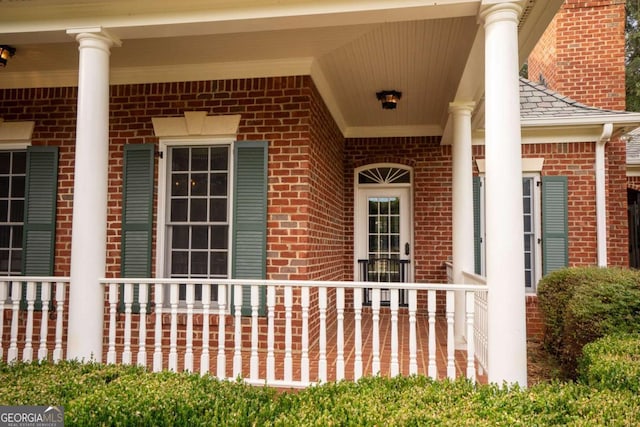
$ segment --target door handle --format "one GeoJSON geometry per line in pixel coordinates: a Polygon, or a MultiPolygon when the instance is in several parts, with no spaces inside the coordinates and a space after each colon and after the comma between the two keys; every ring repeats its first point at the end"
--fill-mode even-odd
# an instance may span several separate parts
{"type": "Polygon", "coordinates": [[[407,257],[410,253],[410,245],[407,241],[407,243],[405,243],[405,254],[407,257]]]}

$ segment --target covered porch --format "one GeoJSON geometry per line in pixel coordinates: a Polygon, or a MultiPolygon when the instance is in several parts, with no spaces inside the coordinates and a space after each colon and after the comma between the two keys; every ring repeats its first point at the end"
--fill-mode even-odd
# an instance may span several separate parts
{"type": "Polygon", "coordinates": [[[478,0],[419,3],[409,1],[267,2],[145,2],[132,12],[127,1],[103,2],[99,8],[82,8],[69,20],[63,3],[36,0],[42,8],[9,7],[12,25],[0,30],[18,51],[0,86],[8,94],[0,140],[30,159],[25,173],[24,245],[16,248],[23,260],[0,285],[3,360],[94,359],[110,363],[141,363],[155,370],[165,369],[210,372],[223,379],[241,376],[254,383],[294,386],[379,373],[386,375],[422,373],[436,378],[462,376],[526,385],[526,335],[523,266],[522,162],[518,70],[562,2],[478,0]],[[406,203],[409,225],[393,256],[411,256],[407,284],[357,282],[358,260],[372,257],[358,241],[361,218],[356,210],[377,197],[380,207],[391,198],[358,188],[357,171],[380,165],[409,172],[411,183],[384,182],[374,183],[406,203]],[[473,137],[480,134],[485,149],[486,279],[474,276],[473,219],[473,137]],[[386,89],[401,89],[403,98],[395,112],[383,111],[373,94],[386,89]],[[444,261],[452,259],[447,285],[444,261]],[[402,142],[402,151],[388,140],[402,142]]]}

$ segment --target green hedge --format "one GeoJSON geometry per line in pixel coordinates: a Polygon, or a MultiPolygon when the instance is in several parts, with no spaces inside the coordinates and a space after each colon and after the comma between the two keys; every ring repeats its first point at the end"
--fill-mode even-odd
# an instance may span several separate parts
{"type": "Polygon", "coordinates": [[[583,356],[580,360],[579,369],[581,381],[593,387],[623,390],[628,390],[634,393],[640,393],[640,334],[624,334],[607,336],[586,345],[583,350],[583,356]]]}
{"type": "Polygon", "coordinates": [[[640,331],[640,272],[618,268],[579,267],[559,270],[544,277],[540,282],[538,289],[538,301],[545,327],[544,347],[560,363],[564,377],[575,378],[578,358],[582,355],[582,349],[584,345],[607,334],[626,332],[640,331]]]}
{"type": "Polygon", "coordinates": [[[150,373],[138,368],[64,362],[58,365],[44,364],[0,366],[0,405],[43,404],[63,405],[65,409],[65,426],[134,425],[138,426],[201,425],[263,426],[388,425],[420,426],[425,425],[521,426],[564,425],[586,426],[597,425],[637,425],[640,421],[640,395],[626,390],[597,389],[581,384],[543,384],[527,389],[474,385],[464,380],[436,382],[424,377],[365,378],[357,383],[344,382],[327,384],[292,392],[279,392],[269,387],[252,387],[241,383],[221,381],[195,374],[150,373]]]}

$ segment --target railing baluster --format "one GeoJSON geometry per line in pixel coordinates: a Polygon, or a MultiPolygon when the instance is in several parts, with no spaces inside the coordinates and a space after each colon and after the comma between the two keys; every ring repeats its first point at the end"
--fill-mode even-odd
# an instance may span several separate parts
{"type": "Polygon", "coordinates": [[[202,376],[209,372],[210,366],[209,368],[210,349],[209,345],[210,339],[209,326],[209,322],[211,299],[211,285],[207,284],[203,284],[202,287],[202,348],[200,360],[200,372],[202,376]]]}
{"type": "Polygon", "coordinates": [[[362,377],[363,373],[362,346],[362,331],[361,327],[362,315],[363,289],[355,288],[353,290],[354,312],[354,347],[355,351],[354,358],[354,380],[356,381],[362,377]]]}
{"type": "Polygon", "coordinates": [[[345,292],[344,288],[340,287],[336,289],[336,298],[337,320],[337,325],[336,344],[337,348],[336,369],[336,380],[338,381],[344,379],[345,374],[344,355],[344,319],[345,297],[345,292]]]}
{"type": "Polygon", "coordinates": [[[162,322],[164,298],[164,288],[162,284],[155,284],[154,287],[155,320],[154,337],[153,371],[158,372],[162,370],[163,364],[162,344],[163,332],[162,322]]]}
{"type": "Polygon", "coordinates": [[[7,356],[7,362],[10,363],[18,360],[18,348],[17,344],[19,320],[19,309],[22,291],[22,286],[21,282],[15,281],[11,284],[12,316],[10,338],[10,344],[7,356]]]}
{"type": "Polygon", "coordinates": [[[195,285],[189,282],[186,286],[186,305],[187,309],[186,316],[186,345],[184,357],[184,370],[188,372],[193,372],[193,321],[195,298],[195,285]]]}
{"type": "Polygon", "coordinates": [[[475,292],[471,291],[466,291],[466,316],[467,338],[467,367],[466,372],[467,378],[474,382],[476,381],[475,362],[475,354],[474,331],[475,300],[475,292]]]}
{"type": "Polygon", "coordinates": [[[217,366],[217,377],[221,379],[226,379],[226,355],[225,351],[226,339],[225,325],[226,317],[227,287],[227,285],[218,285],[218,343],[217,366]]]}
{"type": "Polygon", "coordinates": [[[267,384],[275,380],[275,358],[274,354],[275,338],[275,314],[276,290],[273,285],[267,285],[267,316],[268,320],[267,339],[267,384]]]}
{"type": "Polygon", "coordinates": [[[319,297],[318,303],[319,311],[319,348],[318,371],[318,377],[321,382],[327,382],[327,335],[326,323],[327,311],[327,287],[318,287],[319,297]]]}
{"type": "Polygon", "coordinates": [[[285,318],[285,347],[284,370],[284,380],[287,382],[291,382],[293,378],[292,369],[293,365],[292,354],[292,322],[293,290],[291,286],[287,286],[284,288],[285,318]]]}
{"type": "Polygon", "coordinates": [[[400,374],[398,355],[398,318],[399,296],[399,289],[391,289],[390,307],[391,311],[391,352],[390,375],[394,377],[400,374]]]}
{"type": "Polygon", "coordinates": [[[51,300],[51,282],[41,282],[41,293],[42,309],[41,313],[40,336],[40,346],[38,352],[38,360],[43,361],[47,359],[48,355],[47,340],[48,334],[49,307],[51,300]]]}
{"type": "Polygon", "coordinates": [[[309,288],[305,286],[301,290],[302,321],[302,329],[301,344],[302,348],[301,355],[301,381],[304,385],[309,383],[309,372],[310,368],[309,363],[309,305],[310,301],[309,294],[309,288]]]}
{"type": "Polygon", "coordinates": [[[380,302],[381,294],[381,288],[373,288],[371,292],[372,296],[372,361],[371,372],[374,376],[380,374],[380,350],[379,327],[380,302]]]}
{"type": "Polygon", "coordinates": [[[122,356],[122,364],[126,365],[130,365],[132,362],[131,339],[132,333],[132,308],[134,291],[133,290],[133,284],[127,282],[124,286],[124,308],[125,314],[124,337],[124,348],[122,356]]]}
{"type": "Polygon", "coordinates": [[[109,337],[107,357],[107,364],[116,364],[116,321],[118,298],[118,284],[110,282],[108,291],[109,293],[109,337]]]}
{"type": "Polygon", "coordinates": [[[5,303],[7,299],[8,295],[8,283],[5,281],[0,281],[0,363],[3,359],[4,353],[2,337],[4,333],[4,319],[5,303]]]}
{"type": "Polygon", "coordinates": [[[475,326],[474,335],[478,360],[478,371],[480,375],[484,374],[487,363],[487,338],[486,334],[487,328],[487,291],[477,291],[475,299],[475,326]]]}
{"type": "Polygon", "coordinates": [[[147,366],[146,337],[146,331],[148,296],[148,283],[142,283],[137,286],[139,286],[139,297],[138,299],[140,307],[139,318],[138,351],[137,358],[137,365],[142,366],[147,366]]]}
{"type": "Polygon", "coordinates": [[[53,359],[54,363],[63,360],[63,350],[62,343],[64,319],[64,311],[65,289],[66,285],[62,282],[56,282],[56,294],[55,298],[56,302],[56,320],[55,343],[55,347],[53,353],[53,359]]]}
{"type": "Polygon", "coordinates": [[[36,293],[36,283],[31,281],[27,283],[26,301],[27,299],[27,320],[25,334],[25,345],[23,351],[23,356],[22,361],[29,362],[33,360],[33,335],[34,313],[36,293]]]}
{"type": "Polygon", "coordinates": [[[437,379],[436,352],[436,331],[435,327],[436,321],[436,290],[428,290],[428,300],[427,304],[428,314],[429,335],[428,354],[428,374],[432,379],[437,379]]]}
{"type": "Polygon", "coordinates": [[[179,289],[180,285],[177,283],[172,283],[170,286],[170,293],[169,298],[171,322],[170,323],[170,344],[168,366],[169,370],[173,371],[177,371],[178,365],[177,342],[177,337],[178,333],[177,328],[177,319],[179,300],[179,289]]]}
{"type": "Polygon", "coordinates": [[[234,314],[235,318],[234,339],[233,375],[234,379],[242,375],[242,356],[241,352],[242,344],[242,323],[241,315],[243,291],[243,285],[234,285],[234,314]]]}
{"type": "Polygon", "coordinates": [[[250,368],[250,380],[258,380],[259,374],[258,344],[258,320],[259,298],[259,287],[255,284],[250,287],[251,296],[250,294],[251,308],[251,345],[250,368]]]}
{"type": "Polygon", "coordinates": [[[417,333],[416,326],[417,318],[416,320],[417,304],[417,290],[413,289],[409,289],[408,291],[409,331],[409,375],[415,375],[418,373],[417,358],[417,333]]]}
{"type": "Polygon", "coordinates": [[[454,380],[456,376],[455,357],[455,344],[454,325],[455,303],[455,291],[446,291],[446,309],[447,331],[447,377],[454,380]]]}

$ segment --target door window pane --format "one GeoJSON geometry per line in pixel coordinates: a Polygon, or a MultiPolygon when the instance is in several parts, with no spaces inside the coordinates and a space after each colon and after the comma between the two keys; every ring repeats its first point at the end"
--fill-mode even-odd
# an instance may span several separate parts
{"type": "Polygon", "coordinates": [[[369,209],[368,216],[368,238],[369,244],[368,259],[388,259],[400,257],[400,199],[397,197],[369,197],[368,202],[369,209]]]}

